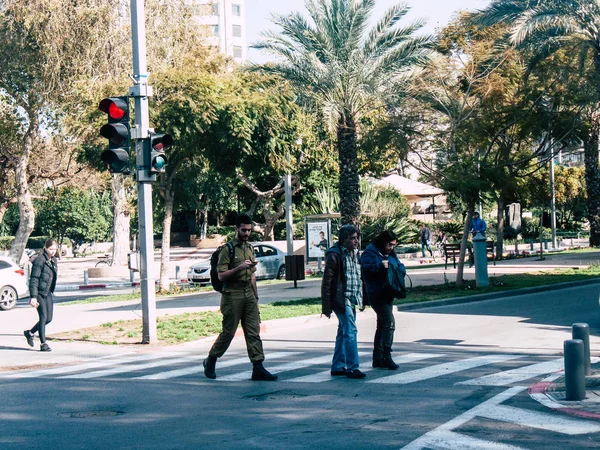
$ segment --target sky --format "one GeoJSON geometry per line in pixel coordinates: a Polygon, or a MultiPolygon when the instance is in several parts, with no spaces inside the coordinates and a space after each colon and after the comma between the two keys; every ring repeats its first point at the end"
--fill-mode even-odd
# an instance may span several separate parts
{"type": "MultiPolygon", "coordinates": [[[[405,3],[411,8],[401,23],[407,24],[419,18],[425,19],[427,23],[423,30],[427,33],[433,33],[435,29],[445,26],[458,10],[473,10],[485,8],[489,4],[489,0],[377,0],[373,18],[377,19],[381,17],[388,8],[398,3],[405,3]]],[[[277,29],[270,21],[271,13],[283,14],[299,10],[304,16],[308,15],[304,6],[304,0],[246,0],[246,35],[248,46],[260,40],[260,33],[267,29],[277,29]]],[[[261,63],[270,59],[268,55],[264,55],[257,50],[249,48],[248,57],[253,63],[261,63]]]]}

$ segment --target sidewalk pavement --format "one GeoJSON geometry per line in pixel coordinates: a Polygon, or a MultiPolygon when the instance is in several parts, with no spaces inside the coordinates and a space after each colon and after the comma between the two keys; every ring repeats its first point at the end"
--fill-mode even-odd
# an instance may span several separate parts
{"type": "MultiPolygon", "coordinates": [[[[81,342],[51,342],[54,351],[48,353],[40,352],[27,346],[22,331],[28,328],[38,319],[36,313],[27,305],[19,305],[13,310],[0,313],[0,334],[2,341],[0,348],[0,372],[25,369],[49,367],[142,351],[155,351],[160,348],[166,351],[181,351],[182,347],[193,347],[206,352],[214,340],[214,336],[189,343],[164,348],[157,344],[147,345],[116,346],[81,342]]],[[[64,304],[55,306],[55,317],[50,327],[50,334],[84,328],[122,320],[136,319],[142,317],[140,300],[109,303],[101,303],[70,305],[64,304]]],[[[588,384],[587,397],[583,402],[565,402],[564,397],[564,380],[560,373],[531,387],[530,394],[535,400],[554,410],[589,418],[600,420],[600,363],[595,363],[592,376],[587,377],[588,384]]],[[[499,261],[496,266],[488,265],[489,276],[511,273],[535,272],[542,270],[552,270],[559,267],[585,267],[600,262],[600,251],[572,254],[549,254],[543,262],[533,258],[499,261]]],[[[156,316],[172,315],[218,309],[219,295],[213,292],[204,292],[189,296],[157,299],[156,316]]],[[[294,289],[292,282],[270,285],[258,285],[261,292],[261,303],[284,299],[288,300],[320,296],[320,280],[305,280],[298,282],[298,288],[294,289]]],[[[409,272],[414,284],[441,284],[445,278],[454,280],[456,271],[450,267],[424,267],[417,261],[406,260],[407,266],[413,268],[409,272]]],[[[314,318],[304,317],[269,321],[260,333],[273,333],[310,326],[319,326],[314,318]]],[[[59,284],[63,291],[78,289],[76,272],[94,260],[80,258],[70,269],[63,272],[59,284]]],[[[119,280],[111,279],[99,284],[111,287],[127,284],[119,280]]],[[[465,278],[474,278],[473,269],[465,269],[465,278]]],[[[464,302],[472,301],[472,297],[463,297],[464,302]]],[[[426,308],[427,304],[420,304],[418,308],[426,308]]],[[[69,263],[62,262],[61,269],[69,263]]],[[[515,295],[509,291],[505,295],[515,295]]],[[[558,284],[555,289],[563,288],[558,284]]]]}

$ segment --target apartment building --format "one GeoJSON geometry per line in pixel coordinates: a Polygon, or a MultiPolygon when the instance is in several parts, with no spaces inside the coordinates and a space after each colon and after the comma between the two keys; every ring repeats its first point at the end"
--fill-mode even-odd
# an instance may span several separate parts
{"type": "Polygon", "coordinates": [[[196,7],[196,16],[199,23],[207,27],[209,36],[209,43],[219,48],[220,52],[234,58],[238,63],[247,60],[247,52],[245,18],[245,0],[194,0],[196,7]]]}

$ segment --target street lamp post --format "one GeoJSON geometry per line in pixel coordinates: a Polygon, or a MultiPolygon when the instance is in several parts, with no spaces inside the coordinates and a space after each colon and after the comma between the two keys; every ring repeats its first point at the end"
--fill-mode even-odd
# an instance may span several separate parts
{"type": "MultiPolygon", "coordinates": [[[[286,233],[287,245],[287,254],[291,256],[294,254],[293,241],[293,228],[292,205],[291,180],[291,169],[289,169],[285,176],[284,182],[285,202],[286,233]]],[[[302,139],[300,138],[296,141],[296,145],[301,146],[302,144],[302,139]]],[[[288,164],[290,164],[290,154],[288,150],[287,157],[288,164]]]]}

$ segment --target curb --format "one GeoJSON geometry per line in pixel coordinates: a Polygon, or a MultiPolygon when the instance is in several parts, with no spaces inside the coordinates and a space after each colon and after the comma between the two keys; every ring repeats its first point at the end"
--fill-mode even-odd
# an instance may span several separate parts
{"type": "Polygon", "coordinates": [[[548,393],[548,389],[553,385],[552,381],[559,377],[565,371],[561,371],[529,387],[528,392],[531,398],[541,404],[555,411],[582,418],[589,419],[600,420],[600,413],[597,413],[570,407],[558,402],[548,393]]]}
{"type": "Polygon", "coordinates": [[[486,294],[467,295],[463,297],[456,297],[445,299],[401,304],[397,305],[397,311],[403,311],[414,310],[442,306],[461,304],[480,301],[514,296],[525,295],[535,293],[589,285],[596,284],[600,284],[600,279],[584,280],[551,284],[519,289],[502,291],[486,294]]]}

